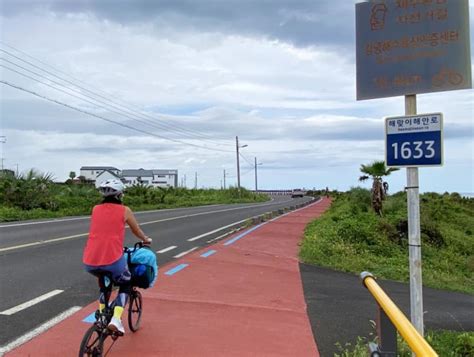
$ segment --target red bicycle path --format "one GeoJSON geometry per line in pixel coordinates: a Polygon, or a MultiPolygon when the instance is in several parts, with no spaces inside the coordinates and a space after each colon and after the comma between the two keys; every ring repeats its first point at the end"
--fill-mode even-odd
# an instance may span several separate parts
{"type": "MultiPolygon", "coordinates": [[[[156,285],[148,290],[142,290],[144,308],[140,329],[135,333],[130,332],[126,323],[126,310],[123,315],[127,333],[110,346],[107,356],[320,356],[318,351],[307,314],[298,262],[299,244],[303,237],[305,226],[328,208],[331,202],[327,197],[319,201],[261,224],[213,245],[191,253],[161,268],[156,285]]],[[[98,303],[92,303],[35,338],[4,356],[77,356],[82,337],[90,324],[82,321],[96,310],[98,303]]]]}

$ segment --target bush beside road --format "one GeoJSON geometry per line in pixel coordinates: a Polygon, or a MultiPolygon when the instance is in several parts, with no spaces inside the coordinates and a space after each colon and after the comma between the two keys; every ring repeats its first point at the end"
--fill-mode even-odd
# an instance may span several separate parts
{"type": "MultiPolygon", "coordinates": [[[[409,281],[408,245],[406,194],[402,192],[388,197],[385,203],[382,216],[377,215],[370,209],[370,191],[359,188],[355,188],[347,193],[339,195],[328,212],[319,219],[308,225],[300,253],[301,261],[347,272],[352,272],[358,274],[362,271],[371,271],[376,277],[404,282],[409,281]]],[[[458,193],[446,194],[427,193],[420,196],[423,279],[424,285],[435,288],[451,290],[474,294],[474,199],[461,197],[458,193]]]]}
{"type": "MultiPolygon", "coordinates": [[[[370,190],[355,188],[346,193],[338,193],[331,207],[323,216],[309,224],[306,228],[300,255],[303,262],[336,270],[358,274],[362,271],[371,271],[376,277],[404,282],[409,281],[406,193],[401,192],[388,197],[384,203],[382,216],[378,216],[371,208],[370,190]]],[[[446,194],[427,193],[420,196],[423,276],[423,285],[435,288],[474,294],[474,199],[461,197],[458,193],[446,194]]],[[[426,339],[441,356],[474,356],[474,331],[427,330],[426,339]]],[[[367,356],[367,339],[373,339],[375,335],[360,338],[353,345],[340,341],[337,356],[367,356]]],[[[399,356],[410,356],[411,352],[405,342],[399,339],[399,356]]]]}
{"type": "MultiPolygon", "coordinates": [[[[92,207],[101,201],[101,196],[92,184],[61,184],[53,183],[50,175],[43,175],[32,171],[26,175],[18,177],[4,175],[0,176],[0,222],[34,219],[84,215],[90,214],[92,207]]],[[[267,195],[253,193],[243,188],[239,189],[233,187],[224,190],[210,189],[165,188],[153,188],[138,185],[126,189],[123,202],[135,211],[151,210],[215,204],[246,203],[264,202],[269,199],[267,195]]]]}

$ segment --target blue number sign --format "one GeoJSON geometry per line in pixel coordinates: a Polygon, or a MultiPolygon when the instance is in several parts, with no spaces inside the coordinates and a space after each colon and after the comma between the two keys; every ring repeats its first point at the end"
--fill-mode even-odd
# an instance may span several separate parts
{"type": "Polygon", "coordinates": [[[386,143],[386,165],[389,167],[407,167],[430,166],[439,166],[443,164],[442,125],[442,113],[432,113],[413,116],[391,117],[385,119],[386,143]]]}

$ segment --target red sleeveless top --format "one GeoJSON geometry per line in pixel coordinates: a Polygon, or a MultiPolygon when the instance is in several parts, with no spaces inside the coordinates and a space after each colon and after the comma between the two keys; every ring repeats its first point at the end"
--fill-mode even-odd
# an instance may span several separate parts
{"type": "Polygon", "coordinates": [[[123,248],[125,233],[125,206],[111,203],[105,203],[94,206],[92,213],[89,235],[83,254],[83,263],[92,266],[108,265],[117,261],[123,254],[123,248]]]}

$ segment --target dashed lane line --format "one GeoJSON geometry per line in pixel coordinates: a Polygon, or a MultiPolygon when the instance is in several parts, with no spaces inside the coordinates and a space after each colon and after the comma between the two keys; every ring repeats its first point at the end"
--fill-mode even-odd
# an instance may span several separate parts
{"type": "Polygon", "coordinates": [[[186,255],[199,248],[200,247],[194,247],[184,252],[178,254],[173,257],[175,258],[179,258],[184,256],[185,255],[186,255]]]}
{"type": "Polygon", "coordinates": [[[59,294],[63,292],[63,290],[56,289],[26,302],[6,310],[0,312],[0,315],[12,315],[27,308],[28,308],[45,300],[59,294]]]}
{"type": "Polygon", "coordinates": [[[200,255],[201,257],[206,258],[213,254],[214,254],[218,251],[214,250],[210,250],[200,255]]]}
{"type": "Polygon", "coordinates": [[[158,251],[155,252],[157,253],[164,253],[174,249],[178,247],[176,246],[171,246],[166,248],[165,248],[158,251]]]}
{"type": "Polygon", "coordinates": [[[165,271],[165,275],[171,276],[172,275],[189,266],[189,264],[181,264],[171,269],[166,272],[165,271]]]}
{"type": "Polygon", "coordinates": [[[218,228],[209,232],[196,236],[192,238],[188,239],[188,241],[194,241],[212,234],[218,232],[222,230],[233,226],[239,224],[246,222],[248,219],[249,218],[234,222],[225,226],[221,227],[218,228]]]}
{"type": "MultiPolygon", "coordinates": [[[[0,224],[0,228],[8,228],[12,227],[34,225],[52,223],[58,223],[70,221],[83,220],[90,219],[90,216],[81,216],[83,217],[59,218],[41,221],[28,222],[5,224],[0,224]]],[[[143,211],[135,212],[135,216],[136,215],[159,212],[179,210],[188,209],[191,207],[181,207],[179,208],[164,209],[143,211]]],[[[270,203],[264,203],[266,204],[249,205],[241,208],[247,208],[258,207],[270,204],[270,203]]],[[[219,206],[222,204],[214,204],[212,205],[201,206],[199,207],[207,207],[205,208],[219,206]]],[[[275,204],[273,197],[270,201],[271,204],[275,204]]],[[[278,202],[279,203],[284,203],[289,202],[288,201],[278,202]]]]}
{"type": "MultiPolygon", "coordinates": [[[[185,215],[157,220],[140,223],[141,226],[157,223],[175,220],[192,217],[211,214],[231,211],[252,208],[254,207],[237,207],[228,209],[211,211],[185,215]]],[[[51,239],[47,240],[43,240],[35,242],[8,247],[4,248],[0,248],[0,253],[6,251],[28,247],[33,246],[47,244],[59,241],[67,240],[76,238],[88,235],[88,233],[79,234],[70,236],[51,239]]],[[[273,205],[276,203],[269,203],[256,206],[256,207],[260,207],[268,205],[273,205]]],[[[288,201],[278,202],[279,205],[288,201]]]]}
{"type": "Polygon", "coordinates": [[[48,240],[43,240],[35,242],[8,247],[4,248],[0,248],[0,252],[2,252],[16,249],[34,246],[40,245],[57,242],[60,241],[72,239],[88,235],[88,233],[82,233],[84,234],[80,234],[64,237],[56,238],[48,240]]]}
{"type": "Polygon", "coordinates": [[[2,356],[6,353],[20,346],[35,337],[46,331],[58,323],[72,315],[83,308],[79,306],[74,306],[65,311],[48,321],[6,345],[0,347],[0,356],[2,356]]]}

